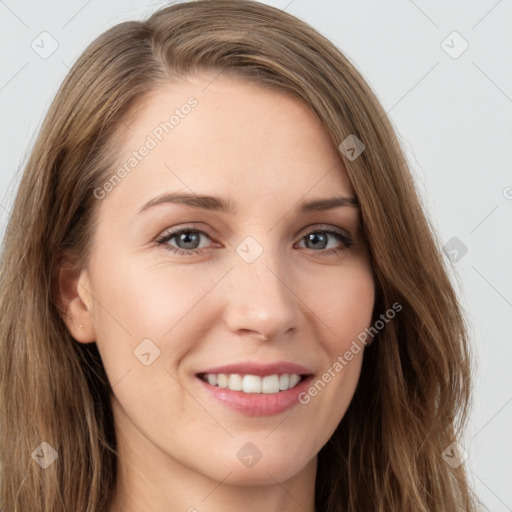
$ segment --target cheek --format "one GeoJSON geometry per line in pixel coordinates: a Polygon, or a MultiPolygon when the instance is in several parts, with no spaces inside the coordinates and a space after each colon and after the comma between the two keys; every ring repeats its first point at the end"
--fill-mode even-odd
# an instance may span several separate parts
{"type": "Polygon", "coordinates": [[[198,278],[198,271],[191,266],[186,269],[177,265],[146,263],[142,257],[139,262],[132,259],[109,261],[109,255],[107,251],[96,256],[96,270],[91,290],[94,298],[93,317],[98,347],[109,379],[113,385],[129,372],[131,380],[137,378],[151,386],[157,387],[163,381],[172,386],[172,379],[164,368],[173,370],[188,353],[194,349],[197,341],[206,337],[211,325],[207,304],[211,304],[206,296],[223,274],[224,270],[205,271],[198,278]],[[196,322],[199,314],[204,322],[196,322]]]}
{"type": "MultiPolygon", "coordinates": [[[[94,285],[95,303],[94,321],[97,337],[97,344],[107,376],[117,399],[129,418],[137,418],[145,425],[157,425],[161,419],[163,410],[172,411],[179,413],[186,408],[186,396],[176,378],[175,366],[192,350],[199,330],[191,331],[190,314],[193,306],[205,292],[205,286],[197,285],[195,290],[186,285],[187,281],[178,271],[152,272],[142,265],[120,263],[109,266],[104,262],[105,268],[113,269],[94,285]]],[[[165,424],[172,430],[175,425],[165,424]]],[[[201,416],[198,409],[194,414],[201,416]]]]}
{"type": "Polygon", "coordinates": [[[96,276],[104,276],[94,282],[95,308],[95,321],[105,338],[107,333],[129,337],[133,345],[140,338],[154,338],[154,341],[160,340],[190,312],[212,285],[208,281],[198,277],[197,273],[184,271],[177,266],[146,264],[142,257],[139,262],[134,259],[109,263],[103,259],[102,268],[109,268],[108,272],[96,272],[96,276]]]}
{"type": "Polygon", "coordinates": [[[369,265],[363,265],[340,274],[338,286],[333,286],[333,281],[321,291],[317,288],[315,293],[309,293],[308,304],[325,326],[322,346],[325,356],[323,370],[315,379],[301,399],[301,403],[320,421],[324,422],[327,429],[332,433],[348,408],[359,380],[365,346],[364,339],[364,332],[371,324],[375,295],[374,279],[369,265]]]}
{"type": "Polygon", "coordinates": [[[374,280],[370,266],[365,264],[343,271],[327,280],[324,279],[325,285],[312,287],[313,283],[309,286],[308,305],[321,320],[325,327],[324,347],[333,359],[341,352],[345,351],[361,332],[370,325],[371,321],[375,298],[375,291],[374,280]]]}

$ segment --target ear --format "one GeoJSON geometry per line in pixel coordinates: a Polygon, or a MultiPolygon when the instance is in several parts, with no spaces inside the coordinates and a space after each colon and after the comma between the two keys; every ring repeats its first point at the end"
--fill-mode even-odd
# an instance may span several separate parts
{"type": "Polygon", "coordinates": [[[56,290],[57,303],[63,319],[72,337],[80,343],[90,343],[95,341],[96,337],[92,320],[92,308],[93,300],[90,291],[90,280],[86,269],[80,269],[76,264],[76,258],[74,258],[67,253],[62,253],[59,263],[54,275],[54,286],[56,290]]]}

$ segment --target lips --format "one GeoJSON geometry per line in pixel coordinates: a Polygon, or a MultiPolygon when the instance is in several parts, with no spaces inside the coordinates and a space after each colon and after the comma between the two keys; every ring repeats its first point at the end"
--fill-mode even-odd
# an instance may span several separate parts
{"type": "Polygon", "coordinates": [[[197,373],[196,377],[200,380],[202,388],[211,396],[224,405],[241,413],[252,416],[266,416],[280,413],[298,403],[298,395],[306,389],[312,378],[312,371],[307,367],[294,363],[283,361],[266,364],[251,362],[237,363],[209,368],[197,373]]]}
{"type": "Polygon", "coordinates": [[[231,364],[222,366],[218,366],[202,370],[197,374],[230,374],[253,375],[264,377],[276,374],[278,375],[287,374],[309,375],[313,373],[311,369],[301,365],[284,361],[278,361],[276,362],[268,363],[266,364],[254,362],[244,362],[231,364]]]}

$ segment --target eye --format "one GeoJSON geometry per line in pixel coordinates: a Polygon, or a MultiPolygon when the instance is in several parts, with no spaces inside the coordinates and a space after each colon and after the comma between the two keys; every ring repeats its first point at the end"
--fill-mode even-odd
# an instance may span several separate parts
{"type": "Polygon", "coordinates": [[[180,255],[185,255],[201,254],[203,247],[199,247],[201,241],[201,237],[210,238],[206,233],[191,227],[184,227],[167,233],[157,240],[157,244],[164,246],[165,249],[180,255]],[[167,243],[176,238],[176,243],[179,247],[172,246],[167,243]]]}
{"type": "Polygon", "coordinates": [[[304,241],[307,248],[312,249],[316,252],[320,252],[317,249],[326,254],[337,254],[344,250],[349,249],[354,243],[351,238],[346,235],[342,232],[329,227],[314,230],[302,237],[301,242],[304,241]],[[336,246],[326,249],[329,244],[329,238],[334,239],[343,246],[336,246]]]}
{"type": "MultiPolygon", "coordinates": [[[[201,254],[207,246],[201,246],[202,239],[212,240],[206,233],[192,227],[185,226],[181,228],[168,232],[155,241],[156,243],[172,253],[184,256],[189,256],[201,254]],[[173,245],[169,244],[174,241],[173,245]]],[[[331,227],[327,227],[309,231],[301,238],[300,243],[304,241],[307,249],[323,254],[337,254],[344,250],[349,249],[354,243],[351,238],[340,231],[331,227]],[[334,243],[334,247],[328,247],[330,239],[338,242],[338,244],[334,243]]]]}

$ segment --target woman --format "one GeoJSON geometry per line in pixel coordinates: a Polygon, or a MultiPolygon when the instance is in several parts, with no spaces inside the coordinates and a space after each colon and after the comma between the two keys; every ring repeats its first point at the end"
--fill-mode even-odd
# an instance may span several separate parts
{"type": "Polygon", "coordinates": [[[164,7],[144,22],[126,22],[109,29],[88,47],[66,78],[47,115],[20,184],[4,243],[0,305],[2,510],[93,511],[177,510],[444,511],[475,510],[475,502],[456,444],[466,420],[470,396],[470,358],[465,323],[436,240],[420,204],[408,167],[388,119],[368,85],[340,51],[305,23],[280,10],[253,1],[203,0],[164,7]]]}

